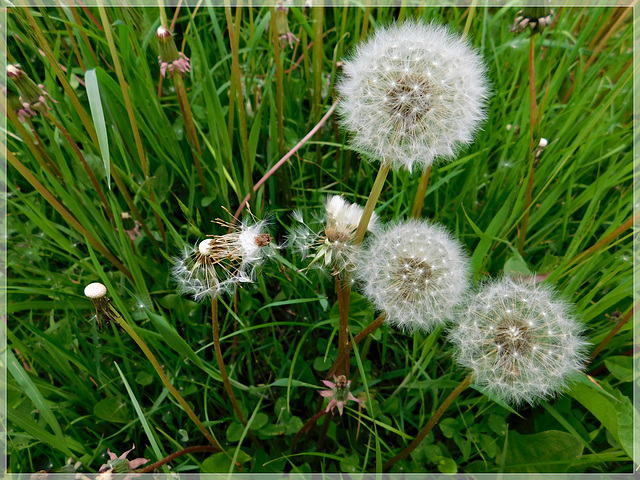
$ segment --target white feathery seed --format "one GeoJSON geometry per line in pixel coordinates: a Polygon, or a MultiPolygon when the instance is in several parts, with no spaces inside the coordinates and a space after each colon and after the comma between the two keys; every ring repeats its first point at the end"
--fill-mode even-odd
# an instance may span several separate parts
{"type": "Polygon", "coordinates": [[[412,20],[378,29],[371,39],[360,45],[351,59],[344,62],[344,75],[337,87],[342,97],[339,108],[342,125],[352,133],[352,144],[377,160],[387,163],[394,169],[407,168],[410,172],[415,166],[424,171],[435,159],[452,160],[460,146],[470,143],[485,116],[485,107],[488,95],[488,83],[483,58],[464,39],[443,26],[412,20]]]}
{"type": "Polygon", "coordinates": [[[442,226],[422,220],[411,220],[386,225],[369,240],[359,258],[356,277],[362,282],[364,295],[379,309],[387,313],[387,322],[405,331],[412,332],[418,329],[428,332],[450,318],[455,307],[463,301],[468,287],[468,258],[461,245],[442,226]]]}
{"type": "MultiPolygon", "coordinates": [[[[292,218],[301,224],[292,229],[287,241],[287,246],[292,247],[305,257],[311,257],[312,261],[307,268],[321,264],[325,267],[331,267],[333,275],[337,275],[353,269],[358,250],[353,244],[355,233],[362,217],[363,209],[359,206],[346,201],[342,196],[336,195],[327,196],[324,206],[326,214],[323,219],[322,232],[317,232],[306,224],[300,211],[293,212],[292,218]]],[[[373,213],[368,225],[368,231],[375,231],[377,224],[377,216],[373,213]]]]}
{"type": "Polygon", "coordinates": [[[262,220],[252,225],[242,224],[230,233],[223,235],[213,236],[200,242],[194,247],[186,247],[180,257],[174,258],[173,276],[177,282],[181,293],[192,296],[195,301],[200,301],[210,296],[216,296],[230,289],[236,284],[254,281],[256,268],[269,256],[274,253],[270,235],[265,233],[266,221],[262,220]]]}
{"type": "Polygon", "coordinates": [[[504,401],[517,406],[524,403],[535,404],[538,400],[551,397],[559,392],[568,384],[570,377],[584,369],[585,355],[588,344],[583,337],[584,326],[574,318],[567,303],[558,299],[551,288],[506,277],[489,283],[474,296],[460,313],[456,324],[449,333],[449,339],[456,347],[455,357],[459,364],[472,370],[473,382],[504,401]]]}

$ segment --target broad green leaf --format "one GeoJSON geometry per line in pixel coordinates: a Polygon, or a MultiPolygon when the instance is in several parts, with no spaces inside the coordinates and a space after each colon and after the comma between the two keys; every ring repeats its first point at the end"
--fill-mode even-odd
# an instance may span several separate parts
{"type": "Polygon", "coordinates": [[[534,473],[557,472],[566,472],[570,465],[579,460],[582,455],[583,449],[582,443],[571,434],[553,430],[529,435],[522,435],[515,431],[510,431],[505,463],[505,471],[534,473]]]}
{"type": "Polygon", "coordinates": [[[87,95],[94,125],[95,126],[106,175],[107,183],[111,189],[110,178],[110,156],[107,131],[104,117],[99,85],[95,69],[90,69],[85,72],[85,79],[87,95]]]}

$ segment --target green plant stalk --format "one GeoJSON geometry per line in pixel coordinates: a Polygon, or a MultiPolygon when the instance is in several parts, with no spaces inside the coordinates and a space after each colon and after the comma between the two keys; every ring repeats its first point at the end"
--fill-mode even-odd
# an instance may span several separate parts
{"type": "Polygon", "coordinates": [[[410,215],[411,218],[420,218],[422,214],[426,192],[428,185],[430,177],[431,169],[431,165],[422,172],[419,182],[417,191],[415,196],[413,206],[410,215]]]}
{"type": "Polygon", "coordinates": [[[65,138],[76,154],[89,178],[101,202],[107,216],[111,223],[115,225],[113,213],[96,178],[87,163],[81,150],[70,134],[59,121],[49,114],[42,108],[40,112],[48,118],[54,126],[58,128],[65,138]]]}
{"type": "Polygon", "coordinates": [[[527,186],[524,209],[524,213],[519,234],[518,243],[518,252],[522,254],[526,238],[533,187],[534,179],[534,174],[537,162],[535,157],[536,153],[536,149],[534,145],[535,134],[534,133],[537,122],[537,108],[536,91],[535,68],[535,34],[530,35],[529,50],[529,59],[528,63],[529,69],[530,116],[530,143],[529,147],[530,163],[530,169],[527,182],[527,186]]]}
{"type": "Polygon", "coordinates": [[[158,5],[161,23],[161,26],[165,28],[169,29],[168,17],[167,17],[164,5],[164,1],[162,0],[158,0],[158,5]]]}
{"type": "Polygon", "coordinates": [[[33,175],[15,156],[12,152],[7,151],[7,158],[9,162],[38,192],[65,220],[81,234],[86,237],[89,242],[109,260],[114,267],[121,271],[133,282],[133,277],[130,271],[94,237],[88,232],[62,204],[47,190],[45,186],[36,179],[33,175]]]}
{"type": "Polygon", "coordinates": [[[157,360],[144,341],[133,329],[122,316],[114,317],[117,322],[138,345],[152,365],[162,382],[176,400],[182,407],[190,418],[196,425],[213,447],[220,451],[224,451],[217,441],[205,427],[184,399],[165,374],[157,360]]]}
{"type": "MultiPolygon", "coordinates": [[[[83,28],[78,28],[77,31],[84,41],[86,46],[91,54],[95,66],[99,65],[98,59],[92,46],[86,33],[83,28]]],[[[82,27],[82,21],[80,15],[78,14],[77,7],[70,7],[69,8],[73,16],[76,23],[79,27],[82,27]]]]}
{"type": "Polygon", "coordinates": [[[358,245],[362,243],[372,215],[390,169],[390,164],[383,161],[381,165],[371,190],[355,235],[354,242],[353,240],[354,245],[358,245]]]}
{"type": "Polygon", "coordinates": [[[188,140],[195,152],[193,152],[193,156],[196,169],[204,194],[208,196],[207,188],[199,158],[202,153],[187,95],[181,72],[176,69],[172,75],[181,112],[183,117],[188,140]]]}
{"type": "Polygon", "coordinates": [[[447,409],[453,402],[471,383],[471,376],[467,376],[449,395],[438,408],[425,426],[408,446],[397,455],[390,460],[386,462],[382,465],[383,470],[387,470],[397,462],[405,458],[415,449],[434,427],[447,409]]]}
{"type": "Polygon", "coordinates": [[[284,109],[283,105],[284,97],[283,68],[279,42],[276,18],[277,13],[275,7],[271,6],[270,9],[271,14],[270,25],[272,41],[274,53],[274,58],[276,70],[276,112],[277,122],[278,144],[279,157],[284,156],[284,130],[283,126],[284,120],[284,109]]]}
{"type": "Polygon", "coordinates": [[[366,0],[365,8],[363,18],[362,24],[362,28],[360,33],[360,37],[361,41],[363,41],[368,33],[369,19],[371,8],[371,0],[366,0]]]}
{"type": "MultiPolygon", "coordinates": [[[[232,78],[231,80],[234,92],[230,92],[230,102],[232,97],[236,100],[238,112],[239,130],[244,160],[245,189],[250,192],[253,198],[253,176],[250,153],[245,111],[244,95],[242,89],[242,79],[240,70],[239,53],[239,37],[240,25],[242,18],[242,11],[241,2],[238,2],[236,9],[235,28],[231,13],[231,8],[227,3],[225,6],[225,12],[230,36],[231,36],[230,42],[232,51],[232,78]]],[[[229,128],[231,135],[233,129],[232,116],[233,105],[230,103],[229,115],[230,115],[229,128]]],[[[229,141],[233,142],[232,134],[229,141]]]]}
{"type": "MultiPolygon", "coordinates": [[[[271,14],[270,27],[272,34],[272,41],[274,52],[274,58],[276,69],[276,117],[278,141],[278,147],[279,157],[282,158],[285,154],[284,127],[284,83],[283,60],[281,53],[276,17],[277,13],[275,8],[271,5],[270,10],[271,14]]],[[[288,202],[291,197],[289,172],[286,167],[281,173],[280,179],[284,195],[284,199],[288,202]]]]}
{"type": "MultiPolygon", "coordinates": [[[[112,34],[108,17],[104,6],[98,6],[102,23],[118,79],[128,116],[130,122],[139,159],[143,174],[144,181],[148,189],[150,198],[152,202],[156,203],[155,195],[152,187],[149,181],[148,174],[149,166],[144,152],[138,127],[129,94],[129,87],[124,78],[118,54],[112,34]]],[[[166,243],[166,234],[164,226],[159,216],[154,209],[154,216],[157,226],[162,238],[166,243]]]]}
{"type": "Polygon", "coordinates": [[[324,5],[323,0],[320,0],[317,5],[314,5],[312,12],[313,24],[313,29],[314,35],[312,49],[312,60],[314,93],[312,107],[312,112],[310,120],[315,123],[319,120],[322,103],[321,99],[322,85],[323,46],[323,33],[324,5]]]}
{"type": "Polygon", "coordinates": [[[54,71],[58,79],[62,85],[66,95],[71,102],[82,123],[90,137],[94,145],[99,149],[99,145],[98,138],[92,123],[80,102],[73,89],[68,82],[64,73],[60,67],[58,62],[44,36],[42,31],[32,15],[29,8],[22,8],[33,31],[37,39],[38,46],[44,51],[50,66],[54,71]]]}
{"type": "MultiPolygon", "coordinates": [[[[221,348],[218,313],[218,302],[215,294],[211,294],[212,308],[212,328],[213,342],[215,354],[218,365],[225,389],[233,408],[241,422],[245,426],[248,424],[239,406],[231,385],[229,379],[228,375],[222,354],[221,348]]],[[[249,434],[255,446],[259,446],[259,442],[250,429],[249,434]]]]}

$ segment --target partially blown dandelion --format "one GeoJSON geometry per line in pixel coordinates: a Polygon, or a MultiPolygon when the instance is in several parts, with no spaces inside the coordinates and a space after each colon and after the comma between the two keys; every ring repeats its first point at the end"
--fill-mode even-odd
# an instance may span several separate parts
{"type": "Polygon", "coordinates": [[[202,241],[195,247],[186,247],[180,257],[174,259],[175,265],[173,269],[173,274],[179,285],[181,293],[192,296],[195,301],[200,301],[211,295],[216,296],[229,289],[234,285],[253,281],[255,270],[273,250],[269,248],[272,240],[270,235],[264,231],[266,221],[261,221],[253,225],[243,224],[233,232],[223,235],[213,236],[202,241]]]}
{"type": "MultiPolygon", "coordinates": [[[[331,267],[333,275],[338,275],[344,272],[353,270],[358,248],[353,245],[354,236],[363,213],[363,209],[359,206],[348,202],[341,196],[334,195],[327,197],[325,204],[326,217],[322,233],[316,233],[304,223],[302,216],[299,212],[294,214],[294,219],[301,223],[300,227],[296,228],[290,236],[288,243],[293,246],[304,255],[312,258],[308,268],[319,262],[325,267],[331,267]]],[[[375,231],[377,224],[377,218],[374,213],[368,225],[368,231],[375,231]]]]}
{"type": "Polygon", "coordinates": [[[468,270],[467,257],[461,245],[442,227],[426,221],[413,220],[385,226],[368,244],[358,263],[357,274],[363,284],[364,293],[377,308],[387,313],[387,322],[409,332],[420,329],[428,332],[451,316],[453,308],[463,301],[468,285],[468,270]]]}
{"type": "Polygon", "coordinates": [[[586,342],[582,336],[584,328],[570,313],[568,304],[557,299],[551,289],[540,286],[533,286],[522,281],[506,278],[489,284],[473,297],[464,311],[460,314],[457,325],[450,331],[449,338],[457,348],[456,359],[463,366],[471,369],[473,382],[510,404],[532,403],[558,393],[568,382],[571,375],[580,372],[584,367],[586,342]]]}
{"type": "Polygon", "coordinates": [[[330,398],[330,401],[326,408],[325,412],[333,412],[334,407],[337,407],[340,415],[342,416],[344,408],[348,401],[354,401],[362,405],[363,401],[355,397],[350,391],[351,380],[347,380],[344,375],[337,376],[339,377],[334,376],[335,383],[327,380],[321,381],[332,390],[324,390],[320,391],[320,395],[326,398],[330,398]]]}
{"type": "Polygon", "coordinates": [[[452,160],[458,147],[471,142],[485,115],[484,108],[488,92],[485,67],[482,59],[465,40],[449,31],[446,27],[414,21],[408,21],[400,25],[392,25],[377,31],[371,39],[359,47],[352,59],[345,62],[343,79],[338,86],[342,99],[339,109],[343,125],[353,133],[353,145],[396,169],[404,167],[411,171],[414,165],[425,170],[436,158],[452,160]]]}

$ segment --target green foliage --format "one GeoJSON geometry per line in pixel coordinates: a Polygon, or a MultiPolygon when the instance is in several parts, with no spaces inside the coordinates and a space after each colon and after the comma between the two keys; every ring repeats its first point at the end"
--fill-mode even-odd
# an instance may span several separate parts
{"type": "MultiPolygon", "coordinates": [[[[97,8],[77,9],[66,7],[12,8],[7,18],[8,57],[50,92],[49,111],[78,145],[77,151],[43,112],[24,123],[8,119],[7,149],[68,213],[60,212],[12,160],[7,172],[8,358],[8,464],[13,473],[59,468],[71,457],[82,462],[84,471],[98,471],[107,448],[120,453],[137,444],[130,457],[160,458],[184,447],[208,443],[164,385],[136,343],[114,324],[97,330],[92,303],[82,295],[84,286],[97,280],[107,284],[115,307],[154,353],[172,383],[227,453],[182,455],[171,463],[172,471],[231,472],[362,472],[375,469],[404,449],[466,373],[456,367],[442,331],[409,336],[384,325],[356,347],[351,358],[351,390],[364,404],[347,403],[343,417],[325,415],[292,446],[293,438],[316,412],[321,383],[337,356],[339,311],[333,279],[305,266],[299,254],[284,249],[260,270],[257,282],[220,299],[219,314],[223,355],[241,409],[260,445],[255,445],[229,403],[213,353],[210,305],[179,296],[171,276],[172,258],[207,235],[226,233],[214,219],[229,221],[248,191],[278,160],[278,96],[282,96],[283,142],[289,152],[335,102],[340,60],[358,44],[366,18],[370,32],[397,18],[419,17],[444,23],[467,36],[486,58],[493,91],[486,122],[475,141],[454,162],[433,166],[422,216],[444,224],[468,249],[475,281],[503,274],[541,274],[575,305],[578,318],[587,325],[589,341],[597,346],[633,306],[632,233],[623,229],[593,251],[587,250],[620,229],[632,216],[632,25],[623,8],[562,8],[556,23],[534,39],[538,117],[532,139],[549,139],[535,170],[525,246],[518,251],[519,232],[525,215],[531,139],[527,34],[516,36],[509,32],[516,8],[336,7],[325,9],[323,25],[296,6],[288,14],[289,27],[301,42],[281,50],[284,90],[278,90],[269,8],[244,8],[239,27],[240,79],[232,79],[232,48],[224,7],[166,9],[170,19],[176,13],[176,43],[191,59],[192,71],[183,78],[201,152],[191,145],[173,80],[159,77],[155,31],[159,24],[158,8],[107,8],[107,13],[129,98],[124,97],[97,8]],[[131,239],[120,217],[127,211],[140,226],[131,239]],[[40,34],[47,42],[59,66],[40,54],[40,34]],[[247,131],[240,131],[239,108],[246,114],[247,131]],[[246,158],[242,137],[247,137],[250,157],[246,158]],[[138,155],[138,134],[145,158],[138,155]],[[91,181],[96,178],[103,201],[91,181]]],[[[622,327],[587,368],[593,380],[583,376],[559,399],[515,411],[474,389],[466,389],[416,450],[391,468],[397,472],[630,472],[633,467],[632,338],[630,322],[622,327]]],[[[378,169],[348,147],[348,138],[333,118],[272,177],[249,203],[255,217],[271,219],[271,232],[280,244],[292,226],[291,211],[301,209],[306,215],[321,214],[323,196],[336,193],[364,205],[378,169]]],[[[382,222],[407,217],[413,205],[419,175],[403,171],[390,173],[376,209],[382,222]]],[[[365,298],[353,292],[348,322],[353,337],[373,321],[376,313],[365,298]]]]}

